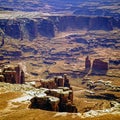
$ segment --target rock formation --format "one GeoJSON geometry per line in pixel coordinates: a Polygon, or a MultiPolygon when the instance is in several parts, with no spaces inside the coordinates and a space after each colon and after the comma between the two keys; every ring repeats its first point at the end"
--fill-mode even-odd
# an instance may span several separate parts
{"type": "MultiPolygon", "coordinates": [[[[54,80],[41,80],[39,81],[40,85],[39,87],[43,87],[39,89],[42,89],[44,91],[45,95],[41,96],[34,97],[31,99],[31,103],[30,108],[35,108],[47,110],[53,111],[66,112],[77,112],[77,108],[76,107],[73,103],[73,91],[71,87],[70,88],[69,78],[68,80],[67,75],[62,76],[64,77],[61,76],[55,77],[54,80]]],[[[37,83],[38,85],[38,80],[37,83]]]]}
{"type": "Polygon", "coordinates": [[[17,66],[5,66],[5,67],[1,69],[0,76],[0,81],[3,82],[12,83],[21,84],[25,82],[24,77],[24,73],[20,66],[19,65],[17,66]]]}
{"type": "Polygon", "coordinates": [[[106,81],[102,80],[92,81],[88,78],[86,78],[82,80],[82,84],[84,84],[85,85],[87,89],[97,91],[102,90],[106,90],[110,91],[119,92],[120,91],[120,87],[115,85],[112,85],[110,81],[106,81]]]}
{"type": "Polygon", "coordinates": [[[88,55],[85,60],[85,73],[87,73],[97,75],[106,75],[107,72],[109,68],[109,63],[108,62],[101,59],[94,59],[92,63],[91,62],[90,58],[89,57],[88,55]]]}
{"type": "Polygon", "coordinates": [[[104,60],[99,59],[95,59],[93,62],[92,70],[92,74],[103,75],[105,75],[108,70],[108,63],[103,61],[104,60]]]}
{"type": "Polygon", "coordinates": [[[59,102],[59,98],[54,97],[50,96],[45,96],[43,97],[35,97],[31,99],[31,103],[30,108],[36,108],[46,110],[55,111],[59,111],[59,107],[58,106],[59,102]]]}
{"type": "Polygon", "coordinates": [[[88,71],[90,70],[91,66],[91,62],[89,58],[89,56],[87,56],[85,60],[85,71],[89,72],[88,71]]]}
{"type": "Polygon", "coordinates": [[[70,87],[69,78],[68,80],[67,75],[62,76],[64,77],[60,76],[56,77],[52,80],[47,80],[41,79],[41,80],[36,82],[36,84],[39,84],[39,85],[40,86],[36,85],[38,87],[42,87],[50,89],[52,89],[60,87],[65,87],[72,88],[70,87]],[[38,83],[38,82],[39,82],[40,83],[38,83]]]}
{"type": "Polygon", "coordinates": [[[30,108],[35,108],[47,110],[52,111],[67,112],[72,112],[76,113],[77,112],[77,108],[76,107],[73,103],[73,91],[66,87],[59,87],[56,89],[46,89],[45,91],[46,95],[45,96],[35,97],[31,99],[31,103],[30,108]]]}
{"type": "Polygon", "coordinates": [[[117,21],[114,19],[110,17],[97,17],[79,16],[73,16],[75,15],[67,16],[38,16],[36,19],[36,16],[32,16],[31,14],[31,18],[25,18],[26,16],[21,18],[9,19],[0,19],[0,29],[3,31],[6,36],[9,36],[16,39],[19,39],[23,40],[25,38],[32,40],[39,36],[49,37],[48,38],[54,37],[57,32],[62,32],[70,30],[84,30],[82,29],[91,30],[113,30],[115,26],[116,27],[119,27],[120,21],[117,21]],[[117,22],[117,24],[115,23],[117,22]]]}
{"type": "Polygon", "coordinates": [[[98,92],[92,92],[86,91],[85,95],[90,98],[98,99],[102,99],[111,100],[118,101],[119,97],[116,95],[113,94],[115,93],[111,93],[107,91],[108,92],[102,92],[96,93],[98,92]]]}

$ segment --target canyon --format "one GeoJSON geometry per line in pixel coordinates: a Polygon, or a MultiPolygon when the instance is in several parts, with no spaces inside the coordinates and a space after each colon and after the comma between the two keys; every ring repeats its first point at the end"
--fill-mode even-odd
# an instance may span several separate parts
{"type": "Polygon", "coordinates": [[[38,119],[59,120],[63,119],[68,120],[72,119],[81,120],[97,120],[95,119],[104,120],[118,120],[120,117],[120,71],[120,9],[118,0],[111,0],[107,1],[103,0],[79,0],[75,1],[71,0],[48,0],[45,1],[41,0],[0,0],[0,102],[0,119],[3,120],[7,119],[12,120],[29,120],[33,119],[40,120],[38,119]]]}
{"type": "Polygon", "coordinates": [[[28,15],[32,17],[30,18],[25,18],[24,19],[25,15],[22,16],[22,18],[17,17],[8,19],[2,19],[2,17],[1,16],[0,23],[0,30],[4,32],[5,36],[8,36],[15,39],[21,39],[19,40],[27,39],[32,40],[40,36],[51,38],[55,37],[57,33],[61,32],[78,30],[89,30],[87,31],[94,30],[101,30],[110,31],[114,29],[115,28],[120,28],[120,20],[117,20],[111,17],[96,17],[78,16],[67,16],[63,15],[59,16],[39,16],[39,13],[37,17],[38,18],[34,18],[37,16],[30,14],[28,15]]]}

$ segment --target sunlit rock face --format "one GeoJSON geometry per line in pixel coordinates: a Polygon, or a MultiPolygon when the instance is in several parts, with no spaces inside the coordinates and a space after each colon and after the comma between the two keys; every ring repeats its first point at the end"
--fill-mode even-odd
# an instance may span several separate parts
{"type": "Polygon", "coordinates": [[[52,111],[67,112],[75,113],[77,112],[77,108],[76,107],[73,103],[73,91],[66,87],[59,87],[61,88],[53,89],[46,89],[45,91],[46,95],[44,96],[33,97],[31,100],[31,103],[29,107],[32,108],[47,110],[52,111]]]}
{"type": "Polygon", "coordinates": [[[0,82],[4,82],[11,83],[21,84],[25,82],[24,73],[21,67],[19,65],[17,66],[5,66],[4,68],[0,69],[1,73],[0,71],[0,82]]]}
{"type": "Polygon", "coordinates": [[[50,89],[54,89],[60,87],[69,87],[67,88],[72,89],[70,85],[69,79],[68,78],[66,74],[62,77],[63,76],[58,76],[51,80],[47,79],[48,80],[41,79],[41,80],[36,82],[36,84],[39,84],[39,86],[35,85],[38,87],[41,87],[50,89]]]}
{"type": "Polygon", "coordinates": [[[55,77],[54,80],[41,80],[40,82],[41,84],[40,89],[42,88],[44,92],[44,96],[41,96],[33,97],[31,100],[30,108],[34,108],[47,110],[51,111],[68,112],[76,113],[77,112],[77,108],[76,107],[73,103],[73,91],[71,87],[70,86],[69,80],[65,74],[63,77],[59,76],[60,77],[55,77]]]}
{"type": "Polygon", "coordinates": [[[9,19],[0,19],[0,29],[4,32],[6,36],[9,36],[16,39],[22,39],[26,38],[30,40],[32,40],[39,36],[47,37],[50,38],[55,36],[57,34],[55,33],[61,32],[75,30],[105,30],[109,31],[114,29],[114,27],[120,27],[120,21],[113,19],[115,18],[107,17],[97,17],[79,16],[67,16],[63,15],[65,16],[43,16],[45,17],[39,16],[38,15],[36,19],[35,16],[31,16],[31,18],[24,18],[25,16],[21,18],[9,19]]]}

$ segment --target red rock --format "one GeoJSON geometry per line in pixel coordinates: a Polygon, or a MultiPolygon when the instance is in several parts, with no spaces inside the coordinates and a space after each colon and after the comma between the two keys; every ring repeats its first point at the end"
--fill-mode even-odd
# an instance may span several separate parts
{"type": "Polygon", "coordinates": [[[70,89],[70,86],[69,79],[68,79],[66,74],[64,74],[64,87],[69,87],[70,89]]]}
{"type": "Polygon", "coordinates": [[[103,60],[99,59],[95,59],[93,62],[92,70],[92,74],[96,74],[101,75],[107,74],[106,73],[108,70],[108,62],[104,62],[103,60]]]}
{"type": "Polygon", "coordinates": [[[87,56],[85,62],[85,70],[88,70],[86,71],[90,70],[91,66],[91,62],[89,58],[89,56],[87,56]]]}
{"type": "Polygon", "coordinates": [[[21,69],[19,65],[17,67],[11,66],[5,66],[3,69],[3,73],[2,74],[4,77],[4,81],[2,82],[12,83],[21,84],[25,82],[24,73],[22,69],[21,69]]]}

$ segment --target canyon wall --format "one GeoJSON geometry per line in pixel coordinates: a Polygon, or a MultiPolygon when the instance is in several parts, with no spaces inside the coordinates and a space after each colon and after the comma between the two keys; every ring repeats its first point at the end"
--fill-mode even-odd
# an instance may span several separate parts
{"type": "Polygon", "coordinates": [[[43,16],[39,17],[39,16],[36,18],[23,18],[5,19],[0,19],[0,29],[4,32],[5,36],[9,36],[9,37],[17,39],[21,39],[21,40],[25,38],[26,39],[32,40],[39,36],[48,37],[50,38],[55,36],[57,34],[55,33],[61,32],[73,30],[105,30],[109,31],[114,29],[115,27],[120,28],[120,21],[113,19],[115,18],[109,17],[97,17],[79,16],[43,16]]]}

